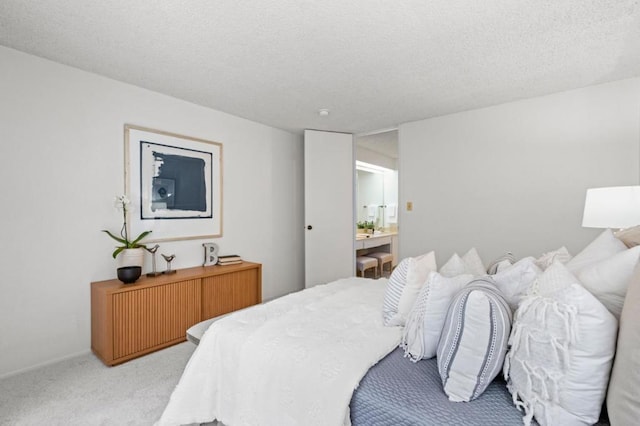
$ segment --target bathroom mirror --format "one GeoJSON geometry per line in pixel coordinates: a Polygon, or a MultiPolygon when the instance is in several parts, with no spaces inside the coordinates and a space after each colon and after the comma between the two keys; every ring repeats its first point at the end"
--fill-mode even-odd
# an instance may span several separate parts
{"type": "Polygon", "coordinates": [[[385,229],[397,224],[397,171],[357,161],[356,166],[356,192],[357,220],[359,223],[366,222],[373,222],[375,229],[385,229]]]}

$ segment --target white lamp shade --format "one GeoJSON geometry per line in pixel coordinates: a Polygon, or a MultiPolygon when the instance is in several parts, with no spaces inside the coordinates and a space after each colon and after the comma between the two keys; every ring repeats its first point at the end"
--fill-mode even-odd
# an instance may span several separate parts
{"type": "Polygon", "coordinates": [[[609,187],[588,189],[586,195],[582,226],[594,228],[629,228],[640,224],[640,186],[622,186],[620,187],[609,187]]]}

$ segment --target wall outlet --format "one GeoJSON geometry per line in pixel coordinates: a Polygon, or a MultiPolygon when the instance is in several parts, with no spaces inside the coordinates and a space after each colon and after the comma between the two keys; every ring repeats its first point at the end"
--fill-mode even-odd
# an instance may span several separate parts
{"type": "Polygon", "coordinates": [[[407,202],[406,203],[406,210],[408,211],[412,211],[413,209],[413,202],[409,201],[407,202]]]}

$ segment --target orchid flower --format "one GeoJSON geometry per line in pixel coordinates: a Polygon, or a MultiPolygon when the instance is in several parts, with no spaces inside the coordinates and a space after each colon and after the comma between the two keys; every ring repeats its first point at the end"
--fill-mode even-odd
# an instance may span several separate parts
{"type": "Polygon", "coordinates": [[[123,246],[117,246],[111,257],[116,258],[119,253],[126,249],[135,248],[139,248],[141,247],[146,249],[146,245],[139,242],[153,231],[143,231],[138,237],[131,241],[128,239],[127,220],[127,212],[129,208],[130,202],[129,198],[125,195],[120,195],[115,197],[114,202],[114,206],[118,211],[122,211],[123,217],[123,225],[120,231],[120,235],[119,237],[107,230],[101,230],[123,246]]]}

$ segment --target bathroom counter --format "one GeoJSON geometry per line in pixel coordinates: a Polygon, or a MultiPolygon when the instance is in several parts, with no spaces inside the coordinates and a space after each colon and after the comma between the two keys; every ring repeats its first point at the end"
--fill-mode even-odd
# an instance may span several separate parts
{"type": "Polygon", "coordinates": [[[356,235],[356,241],[371,239],[382,238],[397,235],[397,232],[378,232],[374,234],[358,233],[356,235]]]}
{"type": "Polygon", "coordinates": [[[369,252],[378,251],[392,253],[394,257],[393,266],[397,265],[398,247],[397,232],[380,232],[375,234],[356,234],[355,241],[355,247],[357,256],[361,255],[365,255],[369,252]]]}

